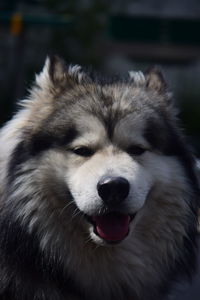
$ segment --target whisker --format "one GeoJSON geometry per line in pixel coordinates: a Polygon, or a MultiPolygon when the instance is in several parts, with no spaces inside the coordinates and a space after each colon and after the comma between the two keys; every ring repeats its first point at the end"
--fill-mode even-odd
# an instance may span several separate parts
{"type": "Polygon", "coordinates": [[[74,203],[72,199],[69,203],[66,203],[68,204],[64,206],[64,207],[60,212],[59,216],[61,216],[66,209],[71,205],[74,203]]]}

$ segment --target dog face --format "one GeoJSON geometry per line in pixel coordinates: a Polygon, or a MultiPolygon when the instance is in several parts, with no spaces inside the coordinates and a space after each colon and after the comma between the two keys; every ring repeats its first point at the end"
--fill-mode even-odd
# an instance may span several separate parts
{"type": "Polygon", "coordinates": [[[128,130],[128,128],[121,128],[125,125],[119,123],[118,128],[115,129],[111,140],[108,136],[105,126],[96,118],[88,115],[84,117],[85,121],[81,120],[79,130],[80,136],[71,143],[70,148],[69,168],[66,176],[66,181],[77,207],[82,211],[91,225],[88,227],[92,238],[97,242],[102,242],[102,238],[108,242],[116,241],[120,241],[127,236],[129,229],[129,223],[138,210],[143,206],[153,183],[153,179],[151,175],[139,161],[145,156],[144,152],[147,151],[144,144],[129,140],[120,141],[119,130],[128,130]]]}
{"type": "Polygon", "coordinates": [[[95,299],[162,299],[174,277],[192,272],[195,265],[195,243],[197,232],[197,213],[199,190],[194,159],[185,141],[176,118],[176,113],[164,80],[159,71],[153,69],[145,74],[138,72],[130,72],[130,77],[124,80],[106,81],[84,73],[79,66],[67,67],[60,59],[54,58],[47,61],[43,70],[37,77],[28,99],[21,102],[22,108],[0,132],[1,149],[0,154],[0,191],[2,204],[0,214],[1,235],[0,246],[2,257],[2,276],[7,282],[6,288],[14,287],[13,294],[6,290],[6,295],[15,295],[17,290],[20,298],[23,289],[25,298],[30,297],[30,283],[35,274],[42,273],[37,282],[39,290],[33,286],[31,297],[62,298],[70,299],[80,291],[80,298],[95,299]],[[24,284],[24,274],[30,275],[28,283],[24,284]],[[71,289],[71,280],[79,285],[71,289]]]}
{"type": "MultiPolygon", "coordinates": [[[[46,217],[47,227],[49,223],[49,215],[55,215],[55,223],[66,229],[66,220],[72,215],[72,221],[79,225],[84,237],[102,245],[122,242],[130,237],[135,225],[145,211],[145,207],[154,203],[154,198],[159,199],[174,189],[182,191],[187,184],[187,176],[184,157],[185,150],[180,141],[175,123],[175,114],[170,101],[162,75],[156,70],[151,71],[145,76],[140,73],[131,74],[131,78],[126,82],[119,81],[107,84],[103,84],[90,78],[78,66],[66,68],[61,60],[47,61],[43,71],[36,79],[37,85],[32,91],[30,98],[25,104],[28,114],[23,124],[24,138],[15,154],[25,153],[21,160],[26,162],[21,164],[21,174],[18,170],[18,181],[22,180],[27,187],[27,194],[37,195],[17,213],[25,220],[29,219],[30,213],[34,211],[29,227],[31,228],[46,217]],[[55,211],[61,212],[56,215],[55,211]]],[[[178,198],[175,205],[180,205],[178,198]]]]}

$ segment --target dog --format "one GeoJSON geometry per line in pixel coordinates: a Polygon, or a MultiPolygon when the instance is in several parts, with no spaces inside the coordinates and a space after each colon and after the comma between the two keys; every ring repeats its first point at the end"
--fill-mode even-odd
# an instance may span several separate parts
{"type": "Polygon", "coordinates": [[[27,98],[19,103],[20,107],[17,114],[0,130],[0,299],[5,300],[95,300],[128,300],[157,300],[165,298],[176,281],[193,273],[195,268],[199,187],[194,157],[180,126],[172,96],[161,72],[156,67],[144,73],[131,71],[126,78],[103,79],[95,74],[84,70],[79,65],[67,66],[61,58],[55,56],[47,58],[42,72],[38,74],[27,98]]]}

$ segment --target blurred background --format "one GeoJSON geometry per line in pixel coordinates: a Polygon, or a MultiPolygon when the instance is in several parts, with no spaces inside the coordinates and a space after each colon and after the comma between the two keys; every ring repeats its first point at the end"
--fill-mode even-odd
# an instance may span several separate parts
{"type": "Polygon", "coordinates": [[[91,66],[100,71],[114,75],[118,72],[122,74],[132,69],[140,69],[144,71],[154,64],[161,66],[181,109],[180,114],[188,135],[191,140],[198,156],[200,153],[200,140],[199,136],[200,128],[200,23],[200,0],[76,0],[0,0],[0,124],[10,118],[15,106],[16,100],[23,98],[26,92],[34,78],[36,72],[41,70],[47,54],[57,54],[61,56],[69,63],[78,63],[82,65],[91,66]]]}
{"type": "MultiPolygon", "coordinates": [[[[76,63],[86,66],[90,66],[104,73],[114,75],[118,73],[123,74],[130,70],[145,70],[155,64],[162,68],[180,109],[180,116],[186,128],[186,132],[194,147],[197,156],[200,156],[200,53],[200,0],[88,0],[0,0],[0,7],[0,125],[11,117],[16,108],[16,101],[26,96],[27,90],[34,79],[35,74],[41,70],[47,54],[57,54],[61,56],[69,63],[76,63]]],[[[200,300],[200,280],[198,275],[192,286],[185,288],[183,293],[179,292],[176,300],[200,300]]]]}

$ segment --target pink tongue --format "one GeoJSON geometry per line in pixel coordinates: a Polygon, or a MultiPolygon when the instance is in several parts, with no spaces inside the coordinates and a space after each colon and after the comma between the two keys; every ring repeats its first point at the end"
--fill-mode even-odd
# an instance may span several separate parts
{"type": "Polygon", "coordinates": [[[130,216],[129,215],[121,214],[111,214],[92,217],[96,225],[96,230],[99,236],[104,239],[110,241],[118,241],[124,239],[128,233],[130,220],[130,216]]]}

